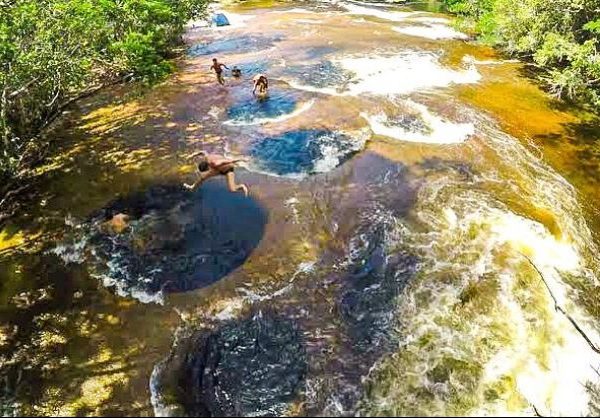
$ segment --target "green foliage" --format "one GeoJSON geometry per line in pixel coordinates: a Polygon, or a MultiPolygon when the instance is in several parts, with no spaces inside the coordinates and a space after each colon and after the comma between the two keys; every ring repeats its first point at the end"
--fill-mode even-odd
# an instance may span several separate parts
{"type": "Polygon", "coordinates": [[[37,143],[33,140],[47,121],[52,119],[66,103],[99,86],[127,77],[151,82],[159,79],[172,70],[172,65],[168,60],[171,49],[179,42],[186,22],[204,12],[208,0],[0,0],[0,183],[16,171],[28,154],[35,153],[37,143]]]}
{"type": "Polygon", "coordinates": [[[517,2],[513,0],[443,0],[449,10],[459,15],[466,26],[479,36],[483,41],[503,47],[509,53],[530,59],[544,71],[541,77],[552,93],[559,97],[579,101],[595,106],[600,106],[600,0],[524,0],[517,2]]]}

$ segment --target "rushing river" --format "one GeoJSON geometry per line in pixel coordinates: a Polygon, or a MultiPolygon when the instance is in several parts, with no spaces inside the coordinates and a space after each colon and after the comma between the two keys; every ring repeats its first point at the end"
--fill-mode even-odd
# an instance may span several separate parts
{"type": "Polygon", "coordinates": [[[279,3],[252,1],[219,6],[232,25],[218,28],[192,22],[186,37],[188,52],[173,77],[153,89],[121,87],[83,102],[51,130],[52,156],[38,171],[31,199],[0,234],[0,410],[6,415],[395,415],[597,415],[600,406],[599,211],[600,124],[594,116],[553,101],[527,78],[527,65],[503,58],[459,32],[434,2],[399,5],[348,1],[279,3]],[[194,178],[194,164],[187,157],[199,149],[248,159],[235,174],[252,189],[249,198],[227,192],[222,179],[214,179],[192,194],[180,186],[194,178]],[[212,57],[243,70],[241,79],[226,76],[226,86],[218,86],[209,71],[212,57]],[[252,76],[260,71],[269,74],[270,97],[258,100],[252,94],[252,76]]]}

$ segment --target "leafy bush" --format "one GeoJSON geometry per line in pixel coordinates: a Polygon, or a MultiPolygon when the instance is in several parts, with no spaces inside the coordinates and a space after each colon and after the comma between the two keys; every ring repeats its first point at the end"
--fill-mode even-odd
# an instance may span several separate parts
{"type": "Polygon", "coordinates": [[[558,97],[585,102],[594,106],[600,106],[600,0],[524,0],[517,2],[513,0],[443,0],[449,10],[461,16],[462,22],[485,41],[504,48],[509,53],[530,59],[543,70],[541,77],[550,91],[558,97]]]}
{"type": "Polygon", "coordinates": [[[173,46],[179,42],[186,22],[204,12],[208,0],[0,0],[0,182],[5,182],[7,177],[14,174],[28,154],[35,153],[37,134],[66,104],[89,91],[127,76],[148,81],[160,79],[172,69],[167,59],[173,46]]]}

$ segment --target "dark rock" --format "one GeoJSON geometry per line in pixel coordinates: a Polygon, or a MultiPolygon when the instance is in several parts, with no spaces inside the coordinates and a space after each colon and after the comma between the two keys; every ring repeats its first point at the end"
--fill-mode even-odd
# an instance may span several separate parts
{"type": "Polygon", "coordinates": [[[356,258],[354,267],[347,276],[344,291],[339,301],[339,309],[354,347],[358,351],[367,351],[380,352],[385,351],[393,329],[396,312],[395,305],[398,297],[404,287],[414,275],[417,267],[418,261],[416,257],[403,251],[390,242],[387,236],[392,226],[383,223],[374,227],[365,234],[368,240],[360,255],[356,258]]]}
{"type": "Polygon", "coordinates": [[[228,322],[214,331],[203,330],[197,331],[176,346],[174,353],[163,365],[158,387],[163,394],[170,393],[172,400],[181,405],[187,416],[279,416],[286,413],[295,401],[301,397],[307,368],[306,352],[299,332],[289,321],[271,313],[259,313],[239,322],[228,322]]]}

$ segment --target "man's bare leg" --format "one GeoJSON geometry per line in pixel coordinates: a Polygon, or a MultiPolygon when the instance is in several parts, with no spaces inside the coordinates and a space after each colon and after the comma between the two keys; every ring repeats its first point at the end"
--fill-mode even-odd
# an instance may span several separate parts
{"type": "Polygon", "coordinates": [[[235,176],[233,172],[229,172],[226,176],[227,178],[227,182],[229,191],[233,193],[242,190],[247,198],[249,191],[247,186],[243,184],[236,184],[235,180],[235,176]]]}

